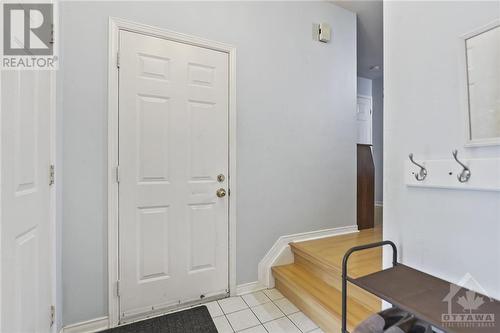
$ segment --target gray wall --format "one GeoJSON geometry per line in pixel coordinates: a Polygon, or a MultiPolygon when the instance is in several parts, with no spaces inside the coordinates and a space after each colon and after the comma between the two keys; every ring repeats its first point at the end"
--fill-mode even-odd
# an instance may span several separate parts
{"type": "Polygon", "coordinates": [[[237,280],[239,284],[257,280],[257,263],[280,235],[355,224],[355,132],[356,74],[356,20],[354,14],[325,2],[185,2],[64,2],[60,4],[62,60],[59,78],[61,87],[63,115],[63,194],[64,198],[62,232],[63,319],[65,325],[107,315],[107,190],[106,186],[107,132],[107,50],[108,16],[114,16],[236,45],[237,49],[237,139],[238,161],[237,280]],[[329,22],[333,30],[333,42],[325,44],[311,40],[312,23],[329,22]]]}
{"type": "Polygon", "coordinates": [[[365,78],[361,77],[357,77],[357,93],[362,95],[371,96],[372,96],[372,80],[370,79],[365,78]]]}
{"type": "MultiPolygon", "coordinates": [[[[465,115],[461,105],[460,70],[466,70],[459,66],[459,52],[464,52],[459,43],[459,36],[480,27],[497,18],[500,12],[500,2],[403,2],[389,1],[384,3],[384,104],[384,180],[384,238],[396,241],[402,251],[402,262],[456,283],[469,271],[491,297],[500,298],[500,192],[412,188],[405,187],[404,164],[410,151],[415,153],[419,160],[434,159],[452,159],[451,152],[455,147],[463,158],[500,158],[500,147],[465,148],[465,115]]],[[[385,264],[391,263],[388,259],[386,250],[385,264]]]]}
{"type": "Polygon", "coordinates": [[[372,117],[373,143],[373,150],[375,169],[375,203],[383,203],[383,116],[383,78],[372,79],[372,106],[373,110],[372,117]]]}

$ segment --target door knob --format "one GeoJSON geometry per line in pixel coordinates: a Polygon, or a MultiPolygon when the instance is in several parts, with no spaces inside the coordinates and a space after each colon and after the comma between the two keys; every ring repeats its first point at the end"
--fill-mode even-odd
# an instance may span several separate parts
{"type": "Polygon", "coordinates": [[[221,188],[217,190],[216,193],[217,197],[221,198],[225,196],[226,194],[226,190],[222,188],[221,188]]]}

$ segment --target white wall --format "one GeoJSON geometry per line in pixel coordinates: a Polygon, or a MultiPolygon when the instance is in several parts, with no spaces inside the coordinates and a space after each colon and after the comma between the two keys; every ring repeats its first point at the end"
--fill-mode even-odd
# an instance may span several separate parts
{"type": "Polygon", "coordinates": [[[325,2],[110,2],[65,2],[60,5],[62,54],[60,76],[63,114],[63,193],[64,197],[62,239],[63,309],[64,325],[107,315],[107,204],[106,200],[107,114],[107,16],[114,16],[236,45],[237,49],[238,176],[237,283],[257,281],[257,264],[280,235],[355,224],[355,138],[356,70],[356,20],[354,14],[325,2]],[[312,41],[312,23],[328,22],[333,28],[333,41],[327,44],[312,41]]]}
{"type": "Polygon", "coordinates": [[[402,251],[402,259],[404,263],[451,281],[456,282],[469,271],[492,296],[500,299],[500,192],[489,192],[412,188],[407,188],[404,183],[404,163],[409,153],[413,152],[418,160],[446,158],[451,159],[451,150],[457,148],[464,158],[500,157],[500,147],[478,148],[464,148],[465,138],[465,115],[460,105],[459,68],[459,52],[465,52],[459,46],[459,36],[491,21],[500,15],[500,2],[389,2],[384,2],[384,81],[385,87],[384,128],[384,238],[397,242],[402,251]]]}

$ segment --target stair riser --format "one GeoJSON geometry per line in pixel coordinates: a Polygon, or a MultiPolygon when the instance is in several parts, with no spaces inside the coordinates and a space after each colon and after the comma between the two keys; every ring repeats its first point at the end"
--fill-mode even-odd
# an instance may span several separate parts
{"type": "MultiPolygon", "coordinates": [[[[300,310],[309,315],[326,331],[331,332],[339,333],[338,327],[340,326],[342,309],[341,293],[336,289],[314,276],[308,271],[301,267],[295,264],[273,267],[273,274],[275,278],[277,288],[283,292],[300,310]]],[[[349,297],[348,300],[348,327],[350,331],[362,321],[374,313],[354,299],[349,297]]]]}
{"type": "MultiPolygon", "coordinates": [[[[312,258],[305,256],[299,251],[296,251],[292,246],[292,251],[294,254],[294,263],[302,267],[318,278],[324,281],[324,282],[342,292],[342,284],[341,273],[334,271],[325,269],[323,264],[317,262],[312,258]]],[[[374,312],[379,312],[381,309],[381,302],[378,298],[354,285],[349,284],[348,291],[348,295],[374,312]]]]}
{"type": "Polygon", "coordinates": [[[324,332],[331,333],[339,333],[341,330],[341,319],[334,316],[320,305],[316,302],[314,298],[310,297],[305,293],[297,293],[295,289],[288,286],[286,282],[276,279],[275,287],[304,313],[316,323],[317,323],[324,332]]]}

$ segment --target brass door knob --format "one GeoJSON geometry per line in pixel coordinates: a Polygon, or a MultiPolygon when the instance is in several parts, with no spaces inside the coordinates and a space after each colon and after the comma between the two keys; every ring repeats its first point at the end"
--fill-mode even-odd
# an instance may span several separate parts
{"type": "Polygon", "coordinates": [[[226,190],[222,188],[221,188],[219,189],[218,189],[216,193],[217,197],[221,198],[225,196],[226,194],[226,190]]]}

